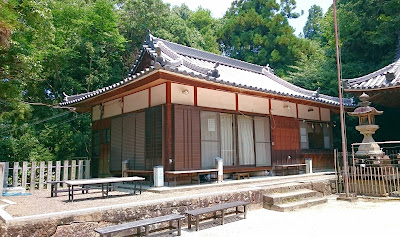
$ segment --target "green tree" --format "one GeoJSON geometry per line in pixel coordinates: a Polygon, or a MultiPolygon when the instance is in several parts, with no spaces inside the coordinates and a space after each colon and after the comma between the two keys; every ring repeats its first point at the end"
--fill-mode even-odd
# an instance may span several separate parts
{"type": "Polygon", "coordinates": [[[287,13],[280,13],[280,5],[274,0],[251,0],[247,1],[234,1],[231,7],[227,12],[223,19],[223,24],[219,38],[224,53],[231,57],[245,61],[261,65],[265,65],[270,64],[277,74],[281,76],[285,74],[290,69],[289,65],[294,65],[297,59],[299,59],[301,52],[299,44],[299,39],[295,37],[286,17],[287,13]]]}
{"type": "Polygon", "coordinates": [[[219,46],[217,42],[218,39],[217,34],[218,29],[221,27],[220,20],[216,19],[211,16],[211,10],[200,8],[189,16],[187,20],[189,27],[197,30],[202,36],[203,40],[201,43],[201,48],[205,50],[213,53],[220,54],[219,46]]]}
{"type": "Polygon", "coordinates": [[[323,12],[322,8],[316,5],[313,5],[308,11],[308,15],[306,24],[303,29],[304,37],[310,39],[314,39],[321,34],[320,23],[320,22],[323,18],[323,12]]]}

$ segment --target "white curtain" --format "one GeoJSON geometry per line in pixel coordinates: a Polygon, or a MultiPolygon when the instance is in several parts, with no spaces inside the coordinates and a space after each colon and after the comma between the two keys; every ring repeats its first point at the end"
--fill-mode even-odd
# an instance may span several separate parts
{"type": "Polygon", "coordinates": [[[256,148],[256,166],[270,166],[271,164],[271,152],[270,131],[270,127],[269,118],[265,117],[254,117],[255,136],[256,148]]]}
{"type": "Polygon", "coordinates": [[[221,157],[223,160],[223,164],[228,166],[230,165],[234,165],[235,155],[234,131],[234,116],[231,114],[220,113],[220,119],[221,141],[221,157]]]}
{"type": "Polygon", "coordinates": [[[254,149],[253,128],[253,121],[251,117],[242,115],[238,115],[238,133],[239,155],[239,165],[254,165],[255,163],[254,149]]]}
{"type": "Polygon", "coordinates": [[[330,128],[329,129],[328,124],[323,123],[322,126],[323,124],[323,128],[324,144],[324,148],[326,149],[330,149],[331,147],[331,143],[330,128]]]}
{"type": "Polygon", "coordinates": [[[201,124],[201,145],[202,167],[203,169],[214,168],[215,166],[215,158],[220,156],[220,147],[219,124],[219,113],[215,112],[202,111],[200,112],[201,124]]]}
{"type": "Polygon", "coordinates": [[[309,149],[308,136],[308,123],[306,122],[300,121],[300,143],[301,149],[309,149]]]}

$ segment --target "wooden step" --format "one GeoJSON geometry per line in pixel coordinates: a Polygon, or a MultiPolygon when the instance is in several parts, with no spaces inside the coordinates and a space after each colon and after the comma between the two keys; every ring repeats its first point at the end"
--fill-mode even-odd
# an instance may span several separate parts
{"type": "Polygon", "coordinates": [[[291,202],[306,198],[313,197],[322,197],[322,194],[316,191],[308,189],[297,189],[299,190],[294,190],[289,192],[285,192],[268,194],[264,195],[263,199],[264,203],[266,203],[269,205],[283,204],[284,203],[291,202]]]}

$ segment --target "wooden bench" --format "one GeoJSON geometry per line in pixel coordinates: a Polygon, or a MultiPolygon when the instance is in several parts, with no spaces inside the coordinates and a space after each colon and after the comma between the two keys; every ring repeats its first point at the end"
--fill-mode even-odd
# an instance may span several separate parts
{"type": "Polygon", "coordinates": [[[193,181],[197,181],[199,185],[200,183],[200,176],[203,175],[208,174],[210,177],[210,184],[213,180],[217,180],[218,174],[218,169],[206,169],[202,170],[194,170],[174,171],[165,171],[166,179],[167,177],[168,187],[169,185],[172,177],[174,179],[174,183],[176,187],[176,178],[180,176],[189,176],[191,179],[191,184],[193,184],[193,181]],[[214,178],[212,174],[216,174],[214,178]]]}
{"type": "Polygon", "coordinates": [[[242,168],[234,167],[229,167],[225,168],[225,166],[223,172],[225,174],[229,174],[232,179],[234,179],[234,175],[235,175],[238,173],[244,173],[259,172],[263,172],[265,176],[268,173],[264,171],[268,171],[272,170],[273,167],[267,166],[264,167],[240,167],[242,168]]]}
{"type": "Polygon", "coordinates": [[[142,181],[145,179],[142,177],[109,177],[107,178],[94,178],[90,179],[70,180],[64,181],[64,183],[66,183],[68,187],[69,196],[69,200],[72,201],[74,200],[74,191],[76,190],[76,186],[81,186],[83,187],[89,185],[101,185],[102,189],[102,197],[108,197],[109,187],[110,189],[110,184],[125,182],[133,182],[134,184],[134,194],[136,194],[136,182],[140,182],[140,189],[139,191],[141,195],[142,187],[142,181]]]}
{"type": "Polygon", "coordinates": [[[226,210],[230,208],[236,208],[235,212],[233,212],[237,215],[240,214],[244,214],[244,218],[246,219],[247,213],[247,205],[251,202],[245,201],[234,201],[236,202],[225,203],[209,207],[193,210],[184,212],[188,215],[188,229],[191,229],[192,222],[196,221],[195,222],[196,230],[197,232],[199,230],[199,226],[200,216],[201,215],[208,213],[213,213],[214,215],[214,219],[218,218],[217,217],[217,212],[221,212],[221,223],[223,226],[224,222],[225,214],[231,214],[229,213],[225,213],[226,210]],[[243,211],[239,211],[239,206],[243,206],[243,211]],[[195,220],[191,219],[195,218],[195,220]]]}
{"type": "Polygon", "coordinates": [[[178,232],[178,236],[182,235],[181,234],[182,219],[184,218],[184,215],[172,214],[169,215],[140,220],[127,223],[111,226],[95,229],[95,232],[99,233],[101,237],[102,236],[111,236],[122,232],[126,232],[133,229],[137,228],[137,235],[140,236],[142,232],[142,227],[145,228],[144,232],[144,236],[148,236],[149,232],[149,226],[155,224],[165,222],[169,222],[169,229],[168,233],[172,233],[176,231],[178,232]],[[173,221],[177,221],[177,226],[175,229],[173,226],[173,221]]]}
{"type": "Polygon", "coordinates": [[[285,175],[285,171],[287,171],[287,174],[290,175],[291,173],[295,174],[299,174],[300,173],[300,169],[303,169],[303,167],[305,172],[306,164],[288,164],[286,165],[274,165],[274,170],[276,175],[278,175],[278,173],[281,173],[283,177],[285,175]],[[292,170],[293,172],[291,172],[292,170]]]}
{"type": "MultiPolygon", "coordinates": [[[[59,184],[63,184],[65,182],[63,181],[51,181],[46,183],[49,185],[50,185],[51,193],[51,197],[57,197],[58,193],[64,192],[68,192],[68,189],[59,189],[58,186],[59,184]]],[[[89,188],[88,186],[84,186],[82,187],[74,190],[77,191],[81,190],[83,195],[86,192],[87,195],[89,188]]]]}
{"type": "Polygon", "coordinates": [[[122,176],[125,177],[129,177],[130,173],[131,175],[135,175],[144,176],[148,178],[147,180],[150,182],[150,186],[152,186],[153,182],[153,170],[123,170],[123,172],[122,176]]]}
{"type": "Polygon", "coordinates": [[[250,177],[249,173],[234,173],[236,174],[233,174],[237,176],[237,180],[244,179],[246,176],[248,180],[250,177]]]}

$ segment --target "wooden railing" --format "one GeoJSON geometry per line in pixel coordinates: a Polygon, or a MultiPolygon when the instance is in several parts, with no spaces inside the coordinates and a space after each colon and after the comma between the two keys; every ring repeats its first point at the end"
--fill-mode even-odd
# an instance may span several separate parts
{"type": "MultiPolygon", "coordinates": [[[[372,166],[367,167],[359,166],[350,166],[348,174],[349,176],[349,189],[351,193],[356,193],[357,195],[376,196],[382,196],[380,197],[398,195],[400,190],[400,179],[399,168],[392,166],[384,166],[380,167],[372,166]]],[[[339,167],[338,172],[339,185],[339,189],[343,188],[344,185],[343,180],[343,172],[342,167],[339,167]]]]}
{"type": "Polygon", "coordinates": [[[4,174],[0,174],[4,178],[3,187],[20,187],[33,191],[36,189],[40,190],[47,189],[51,189],[47,182],[56,181],[82,179],[90,178],[90,160],[67,160],[63,161],[20,162],[9,163],[7,162],[0,162],[3,169],[4,174]]]}

